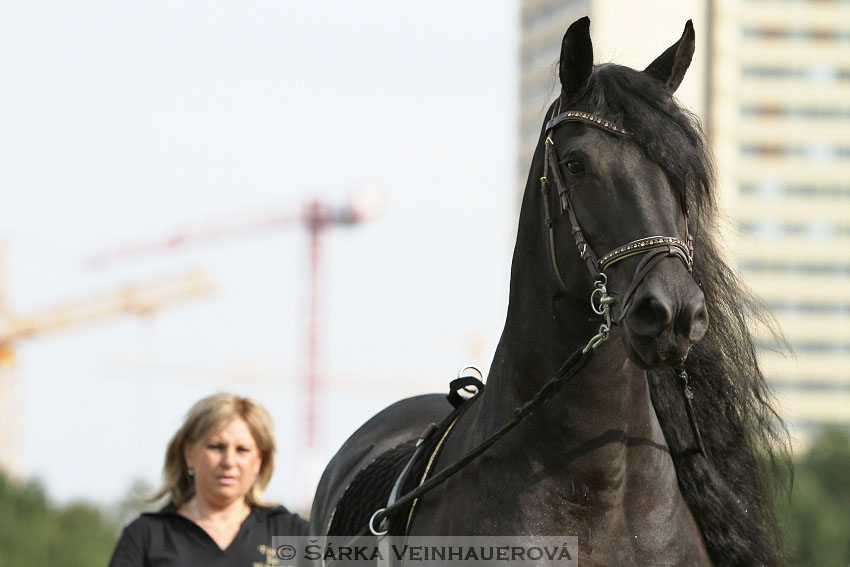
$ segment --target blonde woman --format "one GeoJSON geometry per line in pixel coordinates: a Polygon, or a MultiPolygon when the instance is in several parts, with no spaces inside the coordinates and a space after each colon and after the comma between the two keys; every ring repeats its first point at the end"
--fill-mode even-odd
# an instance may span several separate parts
{"type": "Polygon", "coordinates": [[[270,419],[264,408],[251,400],[232,394],[221,393],[200,400],[190,409],[184,423],[169,443],[164,464],[164,486],[154,498],[169,497],[169,503],[157,512],[143,514],[124,529],[110,562],[110,567],[248,565],[266,565],[273,536],[306,535],[307,522],[282,506],[263,506],[260,502],[262,492],[273,474],[275,446],[270,419]]]}

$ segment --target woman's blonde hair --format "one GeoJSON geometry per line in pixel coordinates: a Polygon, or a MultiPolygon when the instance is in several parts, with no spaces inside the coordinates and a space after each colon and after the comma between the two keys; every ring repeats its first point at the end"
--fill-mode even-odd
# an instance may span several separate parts
{"type": "Polygon", "coordinates": [[[247,425],[253,437],[262,458],[261,467],[254,483],[244,500],[250,505],[260,505],[260,498],[273,473],[275,444],[271,419],[266,410],[259,404],[252,400],[228,393],[218,393],[199,400],[189,411],[183,424],[170,441],[167,449],[163,471],[163,486],[153,498],[154,501],[168,494],[176,507],[190,500],[195,494],[194,480],[189,474],[184,455],[184,448],[207,438],[221,425],[235,418],[241,418],[247,425]]]}

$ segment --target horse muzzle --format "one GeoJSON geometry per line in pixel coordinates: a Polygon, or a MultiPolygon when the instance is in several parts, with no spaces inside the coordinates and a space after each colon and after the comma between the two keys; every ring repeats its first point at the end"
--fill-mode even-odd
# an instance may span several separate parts
{"type": "Polygon", "coordinates": [[[623,339],[630,359],[641,368],[648,369],[678,365],[686,358],[691,346],[703,338],[708,328],[709,319],[703,292],[679,262],[662,262],[649,273],[634,292],[628,309],[621,321],[623,328],[623,339]]]}

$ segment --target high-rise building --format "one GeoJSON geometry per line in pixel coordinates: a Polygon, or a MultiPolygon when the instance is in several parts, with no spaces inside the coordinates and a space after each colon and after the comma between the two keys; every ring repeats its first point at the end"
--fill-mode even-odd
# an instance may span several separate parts
{"type": "Polygon", "coordinates": [[[557,63],[563,31],[576,19],[589,14],[596,62],[610,61],[642,69],[678,38],[686,19],[693,19],[697,38],[696,55],[676,98],[702,118],[717,158],[724,212],[734,228],[727,233],[727,251],[753,289],[772,309],[796,357],[776,353],[776,340],[767,334],[759,337],[765,371],[779,398],[781,410],[797,442],[805,442],[809,434],[824,424],[850,426],[850,3],[846,0],[690,0],[674,3],[661,1],[623,2],[616,0],[523,0],[521,5],[519,186],[521,191],[547,106],[558,95],[557,63]]]}
{"type": "Polygon", "coordinates": [[[727,211],[741,228],[737,234],[730,234],[729,250],[734,252],[740,269],[755,291],[772,308],[797,358],[771,353],[775,340],[762,336],[764,367],[779,397],[786,420],[797,438],[803,442],[813,430],[825,424],[850,426],[850,2],[838,0],[716,0],[712,2],[713,36],[710,127],[713,145],[718,160],[727,211]]]}

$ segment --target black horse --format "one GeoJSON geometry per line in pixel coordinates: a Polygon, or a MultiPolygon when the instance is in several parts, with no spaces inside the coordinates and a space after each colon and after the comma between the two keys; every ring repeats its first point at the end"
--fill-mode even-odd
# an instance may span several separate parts
{"type": "MultiPolygon", "coordinates": [[[[580,565],[776,565],[782,563],[769,487],[771,467],[786,461],[787,434],[771,405],[772,398],[757,363],[750,323],[771,321],[724,262],[715,243],[716,208],[713,166],[698,121],[672,98],[692,59],[695,35],[689,21],[681,38],[641,72],[613,64],[594,65],[587,17],[573,23],[564,35],[559,66],[561,94],[549,110],[533,159],[521,209],[506,322],[484,390],[455,423],[443,442],[432,473],[448,468],[514,418],[516,409],[533,400],[569,357],[592,342],[573,376],[508,434],[419,500],[407,535],[578,535],[580,565]]],[[[406,399],[377,414],[348,440],[326,468],[314,501],[311,520],[313,534],[324,534],[339,499],[359,469],[387,450],[416,437],[428,423],[440,421],[453,409],[442,395],[406,399]]]]}

